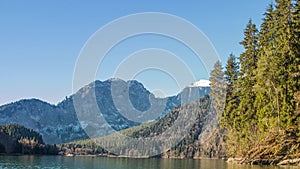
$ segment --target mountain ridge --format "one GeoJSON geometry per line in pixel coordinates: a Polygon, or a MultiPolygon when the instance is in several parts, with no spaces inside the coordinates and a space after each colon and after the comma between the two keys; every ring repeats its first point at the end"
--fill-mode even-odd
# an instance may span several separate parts
{"type": "MultiPolygon", "coordinates": [[[[153,117],[147,117],[153,113],[157,113],[155,109],[151,110],[151,108],[155,102],[156,105],[165,104],[165,106],[158,118],[162,118],[175,107],[180,105],[182,103],[194,100],[201,96],[209,93],[209,88],[188,87],[175,96],[164,98],[157,98],[143,86],[143,84],[135,80],[126,81],[116,78],[103,81],[97,80],[81,88],[75,93],[67,97],[63,100],[54,105],[39,99],[25,99],[0,106],[0,124],[2,125],[14,123],[22,125],[28,128],[33,129],[42,134],[46,143],[61,143],[73,141],[79,139],[87,138],[88,136],[83,127],[88,127],[95,130],[100,127],[111,127],[116,131],[135,126],[150,120],[155,120],[153,117]],[[106,126],[100,126],[95,123],[93,127],[92,121],[95,119],[88,119],[88,121],[78,121],[78,115],[75,110],[73,102],[75,97],[78,96],[82,97],[81,104],[89,107],[90,101],[89,99],[95,99],[102,114],[107,122],[106,126]],[[129,119],[125,117],[126,113],[133,111],[133,109],[138,112],[148,112],[138,117],[134,117],[138,122],[129,119]],[[123,100],[128,97],[127,101],[131,105],[122,104],[123,100]],[[115,104],[118,103],[118,98],[120,103],[117,107],[115,104]],[[93,93],[95,94],[95,98],[93,98],[93,93]],[[113,93],[113,94],[111,88],[114,88],[113,93]],[[82,125],[86,122],[86,126],[82,125]]],[[[97,136],[102,135],[101,131],[97,136]]]]}

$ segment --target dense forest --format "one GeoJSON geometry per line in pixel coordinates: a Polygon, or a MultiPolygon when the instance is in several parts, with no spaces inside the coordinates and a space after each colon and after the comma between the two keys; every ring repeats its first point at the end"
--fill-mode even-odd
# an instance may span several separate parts
{"type": "Polygon", "coordinates": [[[10,124],[8,125],[0,126],[0,154],[56,154],[58,153],[57,149],[55,145],[46,145],[43,140],[41,135],[38,133],[32,130],[16,124],[10,124]]]}
{"type": "Polygon", "coordinates": [[[277,0],[275,4],[271,4],[264,15],[263,22],[259,29],[250,19],[244,31],[244,40],[240,43],[244,48],[244,52],[238,57],[230,55],[224,70],[220,62],[216,63],[210,77],[211,83],[211,94],[214,106],[220,117],[220,125],[226,132],[226,149],[228,157],[243,157],[248,164],[253,159],[266,159],[257,163],[275,164],[282,160],[289,159],[300,158],[300,91],[300,5],[300,1],[284,0],[277,0]]]}

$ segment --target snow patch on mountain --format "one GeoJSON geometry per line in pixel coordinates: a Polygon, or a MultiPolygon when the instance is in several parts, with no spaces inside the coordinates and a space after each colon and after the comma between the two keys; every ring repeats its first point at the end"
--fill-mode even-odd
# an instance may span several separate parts
{"type": "Polygon", "coordinates": [[[210,87],[210,81],[208,80],[200,80],[196,82],[193,82],[193,83],[188,86],[190,87],[210,87]]]}

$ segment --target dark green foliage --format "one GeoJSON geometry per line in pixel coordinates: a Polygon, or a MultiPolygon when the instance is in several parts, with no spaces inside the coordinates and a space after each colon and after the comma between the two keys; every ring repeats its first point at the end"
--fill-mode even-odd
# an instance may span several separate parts
{"type": "Polygon", "coordinates": [[[256,78],[258,82],[255,88],[257,92],[257,98],[255,102],[258,112],[260,118],[259,125],[263,132],[267,130],[271,126],[279,130],[289,127],[295,119],[294,113],[296,105],[294,95],[299,89],[298,79],[299,67],[299,39],[294,38],[299,35],[296,28],[293,28],[297,21],[293,17],[294,6],[290,0],[278,0],[274,10],[271,6],[266,14],[264,22],[262,26],[260,37],[260,43],[261,49],[259,53],[259,59],[256,78]]]}
{"type": "MultiPolygon", "coordinates": [[[[253,153],[250,158],[262,158],[260,156],[254,157],[255,151],[260,152],[268,152],[264,148],[268,147],[269,142],[263,142],[272,133],[273,140],[286,138],[286,135],[291,128],[299,128],[300,121],[299,104],[299,93],[300,87],[299,83],[300,75],[300,15],[299,0],[294,1],[290,0],[277,0],[275,5],[269,5],[259,32],[250,19],[244,33],[244,39],[241,43],[245,50],[239,57],[240,68],[236,83],[232,83],[235,79],[233,75],[232,62],[232,57],[229,58],[225,72],[227,84],[227,95],[225,111],[222,123],[226,128],[227,142],[227,152],[229,156],[247,156],[248,151],[253,153]],[[257,146],[264,147],[260,150],[255,149],[257,146]]],[[[275,144],[269,154],[264,154],[262,157],[279,159],[286,156],[284,153],[289,154],[288,150],[294,148],[292,143],[283,149],[278,151],[282,152],[280,158],[275,154],[271,154],[277,151],[276,147],[280,147],[275,144]]],[[[299,148],[292,153],[300,153],[299,148]]],[[[294,135],[299,130],[295,130],[294,135]]]]}
{"type": "Polygon", "coordinates": [[[50,154],[57,154],[57,151],[55,146],[47,145],[45,145],[41,135],[38,133],[32,130],[16,124],[12,124],[8,125],[0,126],[0,153],[6,153],[11,154],[9,153],[26,154],[47,154],[51,152],[50,154]]]}
{"type": "Polygon", "coordinates": [[[225,126],[229,127],[230,126],[235,126],[234,121],[230,120],[235,118],[233,116],[236,114],[232,111],[235,111],[237,108],[239,104],[239,99],[237,91],[237,82],[238,76],[239,66],[236,60],[236,57],[232,54],[230,54],[230,56],[227,62],[225,74],[226,84],[226,104],[225,108],[224,113],[221,119],[221,123],[223,127],[225,126]]]}
{"type": "Polygon", "coordinates": [[[0,153],[6,153],[5,146],[2,144],[0,144],[0,153]]]}
{"type": "Polygon", "coordinates": [[[21,139],[21,137],[27,137],[29,139],[34,139],[38,142],[43,144],[44,143],[42,137],[39,133],[36,132],[31,129],[26,128],[20,125],[15,124],[12,124],[8,125],[0,126],[0,132],[3,133],[7,134],[8,136],[15,137],[19,137],[17,138],[21,139]]]}
{"type": "Polygon", "coordinates": [[[54,144],[55,145],[50,145],[48,144],[44,146],[43,150],[43,154],[52,155],[57,155],[58,153],[58,149],[56,145],[54,144]]]}
{"type": "MultiPolygon", "coordinates": [[[[255,26],[250,19],[244,32],[244,40],[239,44],[242,44],[245,50],[239,57],[239,62],[241,67],[238,73],[238,77],[234,84],[235,91],[228,94],[232,97],[236,97],[235,102],[236,104],[234,108],[230,108],[233,114],[229,120],[231,122],[231,126],[228,126],[229,132],[233,132],[231,137],[235,137],[236,143],[234,151],[242,150],[243,151],[247,151],[246,147],[252,146],[255,139],[256,133],[256,129],[255,125],[257,118],[256,118],[254,102],[256,96],[253,90],[254,85],[256,84],[255,71],[257,67],[258,39],[257,35],[258,31],[255,26]]],[[[226,110],[228,110],[230,105],[232,104],[228,104],[226,110]]]]}
{"type": "Polygon", "coordinates": [[[266,13],[265,12],[265,17],[264,21],[261,26],[261,30],[259,36],[259,47],[258,62],[257,66],[256,75],[257,82],[254,87],[254,91],[256,92],[255,106],[257,109],[258,124],[260,133],[265,133],[267,128],[273,127],[274,129],[274,125],[277,121],[278,113],[278,110],[276,114],[275,110],[278,109],[278,102],[277,98],[278,94],[274,87],[275,82],[276,84],[276,75],[275,73],[276,69],[274,69],[275,65],[274,56],[277,52],[276,49],[277,44],[275,35],[276,29],[275,21],[276,23],[275,10],[273,6],[274,5],[270,5],[266,13]],[[276,102],[273,101],[276,100],[276,102]]]}
{"type": "MultiPolygon", "coordinates": [[[[254,101],[255,99],[255,94],[253,91],[253,86],[256,84],[255,71],[257,67],[257,57],[258,49],[257,45],[258,41],[257,34],[258,30],[256,28],[255,24],[252,23],[252,20],[250,20],[245,30],[244,35],[244,41],[241,42],[245,50],[244,53],[241,54],[239,58],[239,62],[241,66],[237,83],[238,92],[239,100],[240,100],[238,108],[239,113],[242,118],[246,120],[256,120],[255,113],[254,101]]],[[[241,127],[244,128],[245,126],[241,127]]]]}

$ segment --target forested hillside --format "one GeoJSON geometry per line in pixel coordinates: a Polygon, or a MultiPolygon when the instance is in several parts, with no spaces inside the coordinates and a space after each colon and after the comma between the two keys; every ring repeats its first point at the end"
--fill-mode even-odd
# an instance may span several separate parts
{"type": "Polygon", "coordinates": [[[225,71],[220,63],[216,63],[210,79],[218,79],[212,82],[211,93],[219,93],[220,98],[216,97],[213,102],[221,119],[221,125],[226,131],[227,140],[226,144],[227,155],[230,157],[244,157],[248,163],[253,162],[251,159],[264,159],[264,161],[257,161],[253,163],[275,164],[282,160],[300,158],[300,114],[299,110],[300,80],[300,1],[284,0],[277,0],[276,3],[269,6],[264,16],[260,29],[250,20],[247,25],[244,31],[244,38],[241,44],[244,48],[244,52],[237,58],[232,54],[230,56],[225,67],[225,71]],[[224,100],[225,106],[219,106],[224,100]]]}
{"type": "Polygon", "coordinates": [[[41,135],[38,133],[32,130],[16,124],[9,124],[11,125],[0,126],[0,153],[3,154],[57,154],[57,151],[55,146],[51,145],[45,145],[41,135]]]}
{"type": "MultiPolygon", "coordinates": [[[[188,117],[192,114],[196,116],[195,121],[187,133],[187,135],[183,135],[182,139],[164,152],[160,152],[166,145],[162,143],[167,140],[162,140],[158,137],[156,141],[157,145],[156,146],[150,145],[150,148],[146,147],[141,148],[145,151],[140,151],[141,149],[139,143],[135,144],[125,139],[124,140],[115,142],[115,140],[120,140],[119,135],[118,134],[114,134],[105,138],[105,143],[100,139],[95,139],[81,140],[68,144],[60,145],[66,154],[84,155],[89,154],[112,154],[129,157],[150,157],[154,155],[158,157],[169,158],[221,158],[225,157],[225,151],[223,131],[218,129],[217,124],[216,113],[212,110],[209,97],[207,95],[196,101],[177,107],[170,112],[163,118],[157,121],[155,121],[139,126],[120,131],[121,136],[122,134],[141,141],[145,138],[153,138],[160,135],[174,125],[179,116],[182,116],[189,121],[188,117]],[[101,146],[106,143],[110,144],[110,147],[113,147],[114,152],[108,152],[101,147],[101,146]]],[[[169,134],[168,140],[173,140],[177,138],[179,130],[172,130],[169,134]]]]}

